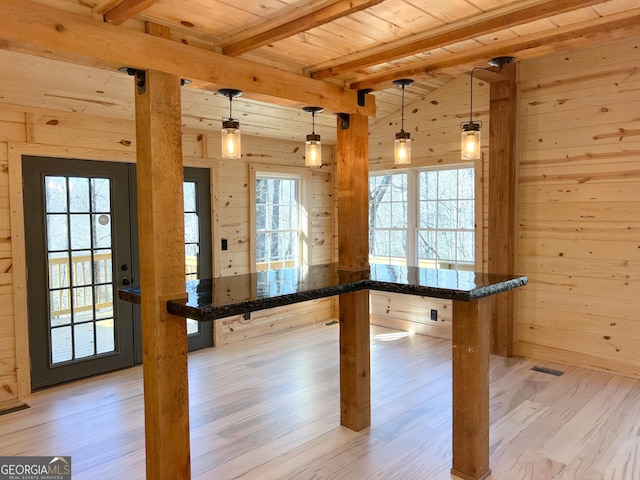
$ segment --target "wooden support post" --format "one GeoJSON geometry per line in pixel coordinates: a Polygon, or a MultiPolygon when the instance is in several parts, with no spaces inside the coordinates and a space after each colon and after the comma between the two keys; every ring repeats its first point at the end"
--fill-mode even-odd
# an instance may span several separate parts
{"type": "MultiPolygon", "coordinates": [[[[338,209],[339,265],[341,270],[357,274],[369,271],[368,254],[368,118],[360,115],[350,115],[348,128],[343,128],[342,120],[338,117],[337,154],[338,209]]],[[[341,424],[353,430],[358,431],[370,426],[371,411],[370,400],[370,343],[369,320],[369,291],[365,290],[341,295],[339,300],[340,334],[340,364],[341,424]]]]}
{"type": "MultiPolygon", "coordinates": [[[[180,78],[157,71],[146,71],[143,94],[136,86],[135,103],[136,113],[138,217],[140,245],[140,274],[142,329],[146,454],[146,477],[157,479],[190,479],[189,410],[187,358],[187,337],[185,320],[167,313],[166,300],[185,293],[185,266],[180,78]]],[[[168,28],[148,24],[146,32],[158,35],[168,35],[168,28]]]]}
{"type": "MultiPolygon", "coordinates": [[[[491,273],[510,274],[515,273],[517,212],[516,203],[517,171],[516,147],[517,119],[517,98],[516,63],[505,67],[502,73],[503,80],[490,84],[490,137],[489,170],[488,269],[491,273]]],[[[491,321],[491,353],[503,356],[511,356],[513,351],[514,297],[515,292],[511,291],[501,295],[493,296],[494,306],[491,321]]]]}
{"type": "Polygon", "coordinates": [[[487,478],[490,474],[489,463],[489,360],[490,338],[490,312],[492,303],[490,297],[470,302],[453,301],[452,336],[453,404],[453,464],[452,473],[466,480],[479,480],[487,478]]]}

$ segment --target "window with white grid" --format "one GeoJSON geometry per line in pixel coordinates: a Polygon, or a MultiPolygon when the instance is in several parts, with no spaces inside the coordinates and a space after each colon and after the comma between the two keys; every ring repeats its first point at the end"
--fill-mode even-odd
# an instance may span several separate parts
{"type": "Polygon", "coordinates": [[[276,269],[300,266],[300,178],[292,175],[267,175],[257,174],[255,187],[256,209],[256,270],[263,270],[276,269]]]}
{"type": "Polygon", "coordinates": [[[401,173],[372,173],[369,178],[369,237],[370,263],[377,263],[440,268],[474,269],[475,251],[475,179],[473,167],[405,170],[401,173]]]}

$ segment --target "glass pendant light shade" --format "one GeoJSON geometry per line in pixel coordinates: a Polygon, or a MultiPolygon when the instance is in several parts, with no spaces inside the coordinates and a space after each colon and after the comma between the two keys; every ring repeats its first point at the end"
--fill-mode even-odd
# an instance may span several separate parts
{"type": "Polygon", "coordinates": [[[322,166],[322,158],[321,139],[320,135],[315,133],[315,115],[323,111],[322,107],[304,107],[303,110],[312,114],[312,133],[306,136],[305,151],[305,165],[309,167],[318,167],[322,166]]]}
{"type": "Polygon", "coordinates": [[[478,160],[481,156],[481,134],[480,130],[481,124],[477,122],[469,122],[462,125],[461,150],[461,160],[478,160]]]}
{"type": "Polygon", "coordinates": [[[232,102],[233,98],[240,96],[242,91],[234,89],[221,89],[217,92],[229,98],[229,118],[222,121],[221,139],[222,155],[222,159],[237,159],[241,158],[241,134],[239,121],[232,118],[232,102]]]}
{"type": "Polygon", "coordinates": [[[402,131],[397,133],[396,133],[394,153],[394,163],[398,165],[406,165],[411,163],[411,142],[410,133],[402,131]]]}
{"type": "Polygon", "coordinates": [[[321,144],[320,135],[314,134],[310,134],[306,136],[305,155],[305,165],[311,167],[318,167],[322,165],[322,159],[321,144]]]}
{"type": "Polygon", "coordinates": [[[241,132],[239,128],[239,122],[234,120],[223,120],[223,124],[221,132],[222,158],[227,159],[239,159],[241,156],[241,132]]]}
{"type": "Polygon", "coordinates": [[[399,165],[407,165],[411,163],[411,140],[410,133],[404,131],[404,93],[405,87],[413,84],[413,80],[409,79],[401,79],[393,81],[393,84],[402,88],[402,98],[401,121],[401,131],[395,134],[394,155],[394,164],[399,165]]]}

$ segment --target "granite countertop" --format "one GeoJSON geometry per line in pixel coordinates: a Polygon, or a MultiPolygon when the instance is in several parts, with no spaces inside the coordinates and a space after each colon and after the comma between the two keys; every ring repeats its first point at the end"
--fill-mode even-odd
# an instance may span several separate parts
{"type": "MultiPolygon", "coordinates": [[[[454,300],[467,302],[523,286],[529,281],[526,276],[508,275],[452,270],[372,264],[369,272],[355,272],[339,271],[336,263],[306,267],[271,270],[249,274],[191,281],[186,282],[188,298],[168,301],[167,308],[169,313],[201,321],[208,321],[254,311],[367,289],[454,300]]],[[[140,303],[140,290],[136,288],[119,289],[119,298],[134,303],[140,303]]]]}

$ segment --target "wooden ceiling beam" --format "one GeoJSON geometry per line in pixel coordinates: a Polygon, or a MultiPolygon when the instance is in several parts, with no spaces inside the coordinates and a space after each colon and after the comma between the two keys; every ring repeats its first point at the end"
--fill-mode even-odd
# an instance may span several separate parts
{"type": "Polygon", "coordinates": [[[293,107],[312,105],[321,106],[329,112],[337,112],[375,116],[375,97],[365,94],[364,105],[358,104],[358,92],[333,83],[321,81],[239,58],[233,58],[210,51],[105,23],[86,17],[21,0],[3,0],[0,12],[0,48],[87,66],[116,70],[124,66],[144,70],[155,70],[175,75],[193,81],[193,86],[213,90],[220,88],[236,88],[244,91],[246,97],[271,103],[293,107]]]}
{"type": "Polygon", "coordinates": [[[489,58],[505,55],[515,55],[517,60],[529,59],[577,48],[581,48],[606,40],[610,41],[623,40],[640,34],[640,7],[608,16],[598,18],[572,25],[553,29],[485,46],[435,59],[413,64],[410,68],[400,67],[369,75],[359,77],[350,82],[349,86],[354,89],[370,89],[379,90],[391,87],[393,80],[400,78],[410,78],[429,77],[443,73],[450,75],[459,75],[467,72],[474,66],[484,66],[489,58]]]}
{"type": "Polygon", "coordinates": [[[118,4],[116,5],[104,14],[104,21],[114,25],[121,25],[125,21],[144,11],[159,1],[160,0],[123,0],[118,4]]]}
{"type": "Polygon", "coordinates": [[[221,45],[223,54],[231,56],[236,56],[319,26],[328,23],[337,19],[365,9],[382,2],[384,0],[333,0],[322,4],[305,8],[299,8],[292,12],[274,19],[256,27],[245,31],[230,42],[226,42],[221,45]]]}
{"type": "Polygon", "coordinates": [[[316,66],[307,70],[311,77],[317,79],[322,79],[354,71],[371,66],[389,62],[404,57],[422,53],[487,34],[581,8],[603,3],[608,0],[526,0],[515,4],[511,4],[416,35],[351,55],[347,57],[316,66]]]}

